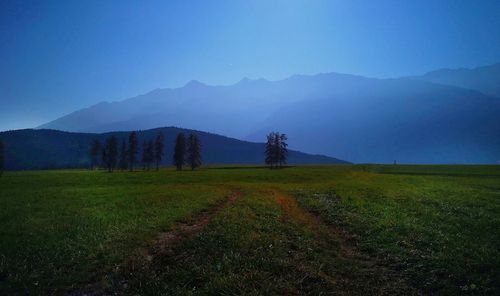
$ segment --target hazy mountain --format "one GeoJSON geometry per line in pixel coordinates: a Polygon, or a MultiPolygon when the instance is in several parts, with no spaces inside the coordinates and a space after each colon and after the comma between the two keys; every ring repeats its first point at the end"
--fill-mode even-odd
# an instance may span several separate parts
{"type": "Polygon", "coordinates": [[[247,139],[252,140],[263,138],[270,127],[288,133],[293,148],[314,153],[328,154],[332,153],[340,158],[346,158],[355,162],[367,162],[390,163],[395,160],[402,163],[497,163],[500,159],[500,102],[498,98],[486,96],[478,92],[418,81],[404,80],[372,80],[356,81],[357,89],[352,89],[349,94],[339,94],[291,104],[281,109],[259,126],[247,139]]]}
{"type": "MultiPolygon", "coordinates": [[[[96,138],[104,142],[106,138],[112,134],[117,135],[120,145],[122,140],[127,139],[129,132],[117,132],[97,134],[87,133],[75,133],[52,130],[40,130],[26,129],[4,132],[0,132],[0,137],[5,144],[6,160],[6,168],[11,170],[18,169],[74,168],[89,166],[89,151],[91,141],[96,138]]],[[[137,133],[141,145],[144,140],[154,139],[160,130],[165,136],[165,155],[163,164],[171,165],[175,136],[180,132],[189,133],[193,132],[199,135],[203,148],[203,163],[208,164],[262,164],[264,159],[264,144],[242,141],[214,134],[171,127],[146,130],[137,133]]],[[[289,151],[289,164],[338,164],[347,162],[333,158],[319,155],[312,155],[296,151],[289,151]]]]}
{"type": "Polygon", "coordinates": [[[170,89],[158,89],[146,94],[119,102],[97,104],[89,108],[77,111],[40,127],[68,131],[93,132],[103,132],[117,130],[125,130],[151,128],[162,126],[181,126],[186,128],[199,129],[235,137],[244,137],[257,123],[266,119],[274,110],[286,104],[306,98],[310,93],[301,94],[300,86],[291,85],[288,81],[272,82],[264,80],[255,80],[243,79],[239,83],[229,86],[208,86],[196,81],[191,81],[182,88],[170,89]]]}
{"type": "Polygon", "coordinates": [[[485,94],[492,96],[500,97],[500,63],[496,63],[496,64],[469,69],[464,68],[458,69],[443,69],[430,72],[420,76],[416,76],[411,78],[437,83],[461,87],[479,91],[485,94]]]}
{"type": "Polygon", "coordinates": [[[75,131],[91,131],[98,132],[118,130],[144,129],[159,126],[171,125],[208,131],[247,140],[263,141],[266,133],[275,130],[289,134],[291,148],[313,153],[325,154],[356,162],[380,162],[389,163],[394,160],[410,163],[496,163],[500,158],[500,99],[472,90],[454,86],[433,83],[414,78],[388,79],[377,79],[343,74],[330,73],[314,75],[297,75],[280,81],[254,80],[244,79],[238,83],[228,86],[210,86],[194,81],[181,88],[156,90],[144,95],[120,102],[99,104],[73,113],[42,126],[48,128],[75,131]]]}

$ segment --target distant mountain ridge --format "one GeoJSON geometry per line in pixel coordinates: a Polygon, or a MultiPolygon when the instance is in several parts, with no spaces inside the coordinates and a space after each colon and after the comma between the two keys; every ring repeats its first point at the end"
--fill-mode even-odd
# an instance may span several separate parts
{"type": "Polygon", "coordinates": [[[427,73],[421,76],[415,76],[410,78],[424,80],[430,82],[460,87],[479,91],[487,95],[494,96],[500,98],[500,62],[492,65],[478,67],[471,69],[464,68],[456,69],[442,69],[430,72],[427,73]]]}
{"type": "MultiPolygon", "coordinates": [[[[144,129],[160,126],[182,126],[186,128],[204,130],[240,139],[262,141],[268,132],[276,130],[288,134],[291,148],[315,154],[330,155],[355,162],[406,163],[498,163],[500,156],[500,98],[484,94],[490,91],[494,93],[498,76],[482,80],[483,84],[466,83],[467,79],[453,79],[443,80],[446,75],[428,74],[423,76],[392,79],[379,79],[339,73],[325,73],[314,75],[296,75],[277,81],[243,79],[234,85],[222,86],[210,86],[193,80],[181,88],[155,90],[149,93],[119,102],[102,103],[80,110],[41,126],[43,128],[85,132],[144,129]],[[475,85],[480,89],[472,89],[465,87],[475,85]]],[[[479,71],[486,76],[497,71],[497,65],[464,71],[479,71]]]]}
{"type": "MultiPolygon", "coordinates": [[[[27,129],[4,132],[0,132],[0,138],[5,143],[6,169],[11,170],[65,168],[84,168],[89,167],[90,161],[89,156],[90,144],[93,139],[98,139],[103,143],[108,136],[115,135],[118,139],[120,145],[122,140],[127,140],[129,132],[114,132],[97,134],[89,133],[76,133],[42,129],[40,130],[27,129]]],[[[252,143],[210,133],[171,127],[138,131],[138,137],[140,142],[154,139],[160,131],[165,135],[165,153],[162,165],[170,165],[172,161],[173,149],[175,137],[179,132],[183,132],[187,135],[195,132],[199,137],[203,146],[202,151],[204,164],[264,164],[264,143],[252,143]]],[[[320,155],[312,155],[293,150],[289,152],[289,164],[344,164],[348,162],[334,158],[320,155]]]]}

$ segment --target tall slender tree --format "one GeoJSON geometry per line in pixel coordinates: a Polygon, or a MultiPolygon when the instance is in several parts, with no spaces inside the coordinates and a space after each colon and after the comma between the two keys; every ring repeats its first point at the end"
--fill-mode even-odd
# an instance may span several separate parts
{"type": "Polygon", "coordinates": [[[107,168],[108,158],[106,147],[105,146],[101,148],[101,156],[100,167],[103,168],[107,168]]]}
{"type": "Polygon", "coordinates": [[[144,141],[143,143],[142,158],[143,168],[149,170],[151,166],[151,165],[154,161],[154,142],[151,140],[147,141],[144,141]]]}
{"type": "Polygon", "coordinates": [[[141,161],[143,168],[143,170],[146,170],[147,164],[147,141],[143,141],[142,146],[142,152],[141,161]]]}
{"type": "Polygon", "coordinates": [[[117,139],[113,134],[112,136],[108,137],[106,141],[105,153],[106,157],[106,166],[108,170],[108,172],[111,172],[116,168],[118,156],[118,143],[117,139]]]}
{"type": "Polygon", "coordinates": [[[4,171],[5,163],[5,146],[1,138],[0,140],[0,176],[2,176],[4,171]]]}
{"type": "Polygon", "coordinates": [[[280,169],[282,166],[283,165],[287,163],[288,155],[288,145],[286,142],[288,139],[286,135],[284,134],[280,134],[279,139],[279,160],[278,158],[279,164],[280,169]]]}
{"type": "Polygon", "coordinates": [[[271,133],[267,135],[267,139],[265,147],[265,163],[271,167],[269,168],[273,168],[275,163],[275,148],[274,141],[275,139],[274,132],[271,132],[271,133]]]}
{"type": "Polygon", "coordinates": [[[90,169],[93,170],[98,163],[99,152],[101,151],[101,145],[99,139],[94,139],[91,144],[90,153],[90,169]]]}
{"type": "Polygon", "coordinates": [[[281,153],[280,146],[281,146],[280,139],[280,134],[279,132],[275,132],[274,135],[273,146],[274,144],[274,155],[273,157],[276,169],[277,168],[279,168],[279,161],[281,157],[281,153]]]}
{"type": "Polygon", "coordinates": [[[122,170],[127,170],[128,168],[128,156],[127,145],[125,140],[122,140],[119,157],[119,168],[122,170]]]}
{"type": "Polygon", "coordinates": [[[201,144],[199,139],[197,135],[193,133],[191,133],[188,138],[187,157],[188,164],[190,165],[191,169],[191,170],[195,170],[197,168],[201,166],[202,162],[201,148],[201,144]]]}
{"type": "Polygon", "coordinates": [[[179,172],[182,168],[185,162],[186,158],[186,141],[185,137],[183,133],[179,133],[176,138],[174,152],[173,159],[173,163],[176,168],[179,172]]]}
{"type": "Polygon", "coordinates": [[[148,169],[148,171],[153,163],[154,163],[155,159],[155,147],[154,142],[153,140],[149,140],[147,143],[147,153],[148,169]]]}
{"type": "Polygon", "coordinates": [[[160,131],[155,140],[154,147],[154,159],[156,163],[156,169],[158,172],[159,168],[159,165],[163,157],[164,153],[164,139],[163,132],[162,134],[160,131]]]}
{"type": "Polygon", "coordinates": [[[137,132],[134,131],[129,134],[128,145],[128,158],[129,170],[132,171],[137,160],[138,146],[138,141],[137,132]]]}

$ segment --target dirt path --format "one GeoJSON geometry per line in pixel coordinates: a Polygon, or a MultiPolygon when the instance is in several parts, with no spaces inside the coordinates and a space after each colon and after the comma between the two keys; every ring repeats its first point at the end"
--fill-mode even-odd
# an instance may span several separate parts
{"type": "Polygon", "coordinates": [[[233,204],[237,199],[241,197],[241,192],[238,190],[233,190],[232,194],[225,200],[208,210],[202,212],[188,222],[180,222],[174,225],[170,231],[159,233],[154,242],[151,249],[144,251],[143,255],[145,260],[151,262],[154,256],[172,253],[174,248],[179,245],[183,241],[193,237],[202,231],[209,223],[216,214],[229,205],[233,204]]]}
{"type": "Polygon", "coordinates": [[[318,240],[323,241],[327,248],[333,248],[332,241],[339,246],[339,251],[338,255],[346,265],[352,265],[352,270],[356,271],[355,274],[346,274],[341,278],[336,277],[334,281],[332,276],[321,272],[317,274],[326,280],[342,284],[355,290],[361,287],[371,287],[370,294],[383,295],[418,295],[419,293],[408,285],[406,280],[402,274],[385,266],[383,261],[360,251],[355,238],[336,226],[326,223],[319,216],[300,207],[295,198],[289,196],[275,189],[274,193],[276,201],[284,211],[284,219],[290,219],[311,230],[315,235],[318,240]]]}
{"type": "Polygon", "coordinates": [[[184,241],[193,237],[200,233],[221,210],[237,201],[242,195],[240,190],[236,189],[228,197],[210,209],[205,210],[186,222],[178,222],[168,232],[162,232],[158,234],[149,248],[140,249],[137,254],[126,260],[121,266],[117,266],[113,272],[104,276],[102,280],[92,283],[81,289],[69,291],[63,295],[72,296],[93,296],[116,295],[121,295],[120,290],[126,289],[128,285],[127,281],[122,275],[137,272],[148,272],[152,266],[154,259],[161,256],[167,256],[173,253],[174,249],[184,241]]]}
{"type": "MultiPolygon", "coordinates": [[[[334,294],[351,295],[415,295],[419,293],[407,285],[404,276],[384,265],[383,261],[359,250],[355,239],[340,228],[325,222],[319,216],[300,207],[296,199],[278,190],[270,189],[265,191],[265,195],[278,203],[283,211],[282,219],[284,223],[292,222],[298,224],[298,229],[302,229],[311,235],[319,252],[325,253],[324,260],[319,267],[306,260],[298,262],[295,266],[304,276],[298,284],[301,288],[302,282],[319,278],[335,287],[334,294]]],[[[179,222],[166,232],[159,233],[147,249],[142,249],[113,272],[101,278],[99,282],[89,285],[83,289],[70,292],[65,295],[91,296],[114,295],[120,295],[130,287],[127,279],[143,274],[153,278],[157,277],[158,265],[164,267],[165,258],[176,261],[179,254],[179,246],[201,233],[214,217],[227,207],[236,202],[243,194],[238,190],[234,190],[230,196],[215,206],[200,213],[187,222],[179,222]]],[[[141,284],[141,280],[129,283],[134,287],[141,284]]],[[[189,252],[185,251],[182,256],[193,256],[189,252]]],[[[295,294],[300,294],[305,291],[298,289],[295,294]]]]}

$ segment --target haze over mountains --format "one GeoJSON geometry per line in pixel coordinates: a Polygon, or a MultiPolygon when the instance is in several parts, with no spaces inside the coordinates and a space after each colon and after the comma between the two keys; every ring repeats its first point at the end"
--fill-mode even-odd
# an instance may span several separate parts
{"type": "Polygon", "coordinates": [[[420,76],[415,76],[411,78],[442,84],[456,86],[469,89],[477,90],[487,95],[495,96],[500,98],[500,63],[496,63],[496,64],[469,69],[465,68],[455,69],[443,69],[430,72],[420,76]]]}
{"type": "Polygon", "coordinates": [[[224,86],[209,86],[193,80],[181,88],[155,90],[149,93],[119,102],[101,103],[57,119],[39,127],[80,132],[100,132],[154,128],[160,126],[176,126],[207,131],[236,138],[262,142],[268,132],[275,130],[288,134],[291,148],[306,152],[324,154],[355,162],[368,162],[391,163],[395,160],[401,163],[497,163],[500,159],[500,64],[472,69],[438,70],[421,76],[392,79],[378,79],[352,75],[333,73],[313,75],[296,75],[280,81],[254,80],[244,79],[234,85],[224,86]]]}

